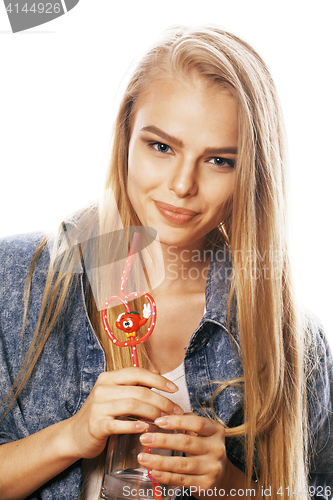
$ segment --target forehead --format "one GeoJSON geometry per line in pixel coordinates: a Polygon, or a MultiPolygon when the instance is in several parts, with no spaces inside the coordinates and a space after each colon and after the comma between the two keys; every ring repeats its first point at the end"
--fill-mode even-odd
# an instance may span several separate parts
{"type": "Polygon", "coordinates": [[[163,79],[156,79],[152,81],[137,103],[132,126],[132,132],[137,133],[145,126],[154,125],[173,135],[175,135],[186,142],[186,139],[190,140],[195,136],[212,147],[217,145],[221,146],[222,136],[229,146],[237,146],[238,124],[238,113],[236,101],[230,91],[220,84],[208,81],[202,77],[196,77],[184,79],[170,77],[163,79]]]}
{"type": "Polygon", "coordinates": [[[194,72],[190,74],[178,75],[168,74],[164,75],[158,74],[153,76],[144,87],[137,100],[135,108],[137,109],[148,104],[157,98],[160,98],[162,94],[166,100],[173,97],[180,88],[187,92],[200,94],[204,93],[207,98],[213,99],[221,95],[228,95],[231,99],[233,96],[226,84],[219,83],[207,77],[205,77],[194,72]]]}

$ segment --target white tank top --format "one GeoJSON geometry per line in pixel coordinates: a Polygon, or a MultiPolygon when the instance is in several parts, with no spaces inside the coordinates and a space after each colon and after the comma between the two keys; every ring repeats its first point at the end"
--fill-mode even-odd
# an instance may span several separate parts
{"type": "Polygon", "coordinates": [[[192,411],[191,408],[188,391],[185,378],[184,362],[175,369],[170,372],[163,374],[163,376],[177,385],[179,389],[176,393],[170,393],[165,392],[154,389],[151,389],[166,397],[181,407],[185,413],[192,411]]]}

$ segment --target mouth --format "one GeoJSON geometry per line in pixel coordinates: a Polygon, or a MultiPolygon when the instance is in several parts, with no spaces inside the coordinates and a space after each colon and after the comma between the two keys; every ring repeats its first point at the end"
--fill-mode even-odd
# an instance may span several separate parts
{"type": "Polygon", "coordinates": [[[186,223],[193,219],[198,213],[192,210],[186,209],[179,207],[174,206],[163,202],[154,200],[154,202],[161,215],[169,221],[173,223],[181,225],[186,223]]]}

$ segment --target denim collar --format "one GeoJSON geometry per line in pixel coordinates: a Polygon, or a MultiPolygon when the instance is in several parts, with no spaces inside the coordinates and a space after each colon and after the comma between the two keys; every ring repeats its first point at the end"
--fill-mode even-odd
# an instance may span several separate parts
{"type": "Polygon", "coordinates": [[[234,296],[231,302],[229,318],[228,314],[231,285],[233,275],[232,258],[230,251],[225,246],[212,252],[207,278],[205,291],[206,309],[205,313],[198,327],[193,334],[188,346],[188,353],[193,353],[198,347],[198,345],[202,345],[209,340],[205,334],[207,323],[220,327],[225,334],[231,334],[234,345],[239,354],[240,351],[239,342],[239,334],[237,324],[236,301],[234,296]]]}

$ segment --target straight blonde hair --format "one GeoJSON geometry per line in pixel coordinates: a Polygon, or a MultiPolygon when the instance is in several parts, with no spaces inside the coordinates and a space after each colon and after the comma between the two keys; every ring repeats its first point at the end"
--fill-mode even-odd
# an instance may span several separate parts
{"type": "MultiPolygon", "coordinates": [[[[238,104],[239,142],[235,185],[231,209],[223,222],[223,234],[217,229],[208,235],[210,241],[222,245],[227,234],[231,249],[234,274],[230,299],[236,298],[242,362],[244,375],[241,381],[244,391],[244,424],[235,428],[226,428],[226,436],[245,436],[246,468],[249,486],[252,476],[257,477],[260,488],[271,488],[273,499],[278,500],[288,491],[293,492],[293,498],[304,498],[301,493],[307,485],[306,452],[306,419],[303,330],[294,299],[288,255],[286,215],[286,158],[285,135],[280,107],[273,81],[262,59],[247,43],[235,36],[216,27],[191,28],[175,27],[167,31],[160,42],[153,47],[139,64],[126,89],[115,124],[113,148],[104,198],[99,208],[85,211],[80,223],[86,232],[98,222],[101,234],[109,234],[113,230],[109,196],[112,191],[124,227],[141,224],[127,197],[127,156],[133,118],[142,98],[147,94],[153,81],[166,78],[190,79],[197,75],[216,87],[216,91],[228,89],[238,104]],[[258,459],[258,470],[255,469],[255,455],[258,459]]],[[[61,266],[59,274],[50,269],[39,319],[33,341],[13,391],[16,398],[26,383],[61,310],[71,281],[68,272],[61,274],[61,266]]],[[[106,353],[107,369],[118,369],[130,364],[128,357],[106,339],[94,298],[90,292],[88,303],[90,319],[106,353]]],[[[63,269],[68,269],[68,261],[74,260],[69,247],[63,258],[63,269]]],[[[96,247],[96,260],[100,260],[102,252],[111,252],[110,246],[104,244],[102,248],[96,247]]],[[[41,243],[33,261],[30,272],[30,281],[34,266],[47,240],[41,243]]],[[[142,363],[149,367],[149,361],[142,348],[142,363]]],[[[115,307],[110,313],[110,322],[114,320],[118,312],[115,307]]],[[[222,383],[220,390],[239,380],[222,383]]]]}

